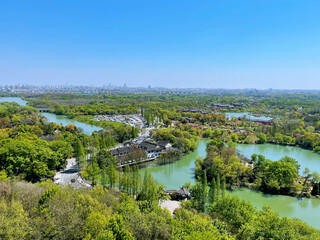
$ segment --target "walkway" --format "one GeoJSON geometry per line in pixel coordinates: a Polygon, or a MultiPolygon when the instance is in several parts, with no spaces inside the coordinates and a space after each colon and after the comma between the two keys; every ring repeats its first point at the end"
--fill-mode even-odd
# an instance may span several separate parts
{"type": "Polygon", "coordinates": [[[123,167],[127,165],[131,166],[129,165],[140,164],[146,162],[153,161],[157,158],[155,157],[151,157],[153,158],[149,158],[141,160],[135,161],[137,160],[132,160],[123,164],[119,165],[119,162],[118,165],[119,167],[123,167]]]}
{"type": "Polygon", "coordinates": [[[173,215],[174,210],[182,207],[181,206],[181,205],[179,201],[167,200],[159,200],[159,205],[162,209],[166,209],[170,211],[169,212],[173,215]]]}
{"type": "Polygon", "coordinates": [[[56,184],[67,185],[72,185],[75,189],[84,188],[91,188],[91,184],[82,178],[81,174],[77,171],[79,171],[77,163],[75,158],[70,158],[72,159],[67,159],[67,166],[63,169],[56,173],[54,177],[54,181],[56,184]]]}

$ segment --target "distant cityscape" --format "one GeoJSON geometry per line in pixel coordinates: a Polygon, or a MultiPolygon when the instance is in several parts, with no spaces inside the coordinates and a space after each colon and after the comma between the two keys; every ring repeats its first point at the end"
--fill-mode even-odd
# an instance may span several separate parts
{"type": "Polygon", "coordinates": [[[118,86],[110,84],[101,86],[88,86],[60,85],[48,85],[38,86],[26,84],[20,84],[16,85],[4,85],[0,86],[0,92],[3,93],[70,93],[86,93],[95,94],[110,93],[114,94],[119,93],[123,93],[144,94],[148,93],[165,94],[171,93],[172,94],[217,94],[232,93],[259,94],[282,93],[292,93],[290,94],[298,93],[319,94],[320,90],[298,89],[233,89],[211,88],[174,88],[154,87],[150,86],[142,87],[129,87],[125,84],[122,86],[118,86]]]}

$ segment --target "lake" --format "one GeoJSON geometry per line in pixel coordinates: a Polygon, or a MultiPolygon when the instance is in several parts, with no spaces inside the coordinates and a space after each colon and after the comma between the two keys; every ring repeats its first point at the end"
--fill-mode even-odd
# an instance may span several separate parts
{"type": "Polygon", "coordinates": [[[251,155],[255,153],[263,155],[268,159],[275,161],[280,159],[285,156],[291,157],[297,160],[301,166],[300,171],[301,175],[305,167],[309,168],[311,172],[316,171],[320,172],[320,154],[315,153],[314,151],[303,149],[299,147],[291,146],[285,146],[273,144],[238,144],[237,148],[246,158],[251,158],[251,155]]]}
{"type": "MultiPolygon", "coordinates": [[[[85,134],[90,135],[95,131],[98,131],[103,129],[103,128],[96,126],[91,125],[86,123],[84,123],[71,119],[66,116],[62,115],[58,115],[51,113],[43,113],[41,114],[49,120],[46,121],[51,122],[58,124],[60,124],[63,126],[67,126],[65,125],[71,124],[75,125],[77,127],[82,128],[85,134]]],[[[22,106],[26,106],[27,102],[27,101],[22,100],[21,98],[15,97],[2,97],[1,99],[0,97],[0,102],[15,102],[21,105],[22,106]]]]}
{"type": "Polygon", "coordinates": [[[90,135],[95,131],[98,131],[103,129],[103,128],[85,123],[81,122],[71,119],[66,116],[62,115],[58,115],[51,113],[43,113],[41,114],[49,120],[46,121],[51,122],[58,124],[60,124],[63,126],[67,126],[65,125],[71,124],[75,125],[77,127],[82,128],[85,134],[90,135]]]}
{"type": "Polygon", "coordinates": [[[241,118],[245,116],[247,120],[248,119],[251,120],[255,120],[268,121],[274,119],[266,116],[254,116],[250,113],[246,112],[237,113],[233,112],[227,112],[225,113],[221,113],[226,115],[227,119],[231,120],[233,118],[241,118]]]}
{"type": "MultiPolygon", "coordinates": [[[[237,189],[232,191],[227,191],[227,194],[234,196],[238,196],[240,198],[250,202],[260,210],[265,205],[270,206],[272,210],[278,212],[281,217],[299,218],[308,224],[319,229],[320,229],[320,199],[299,199],[289,196],[265,194],[261,192],[248,189],[237,189]]],[[[166,189],[177,189],[182,186],[185,182],[190,182],[194,184],[196,180],[194,176],[195,161],[197,157],[205,157],[206,153],[206,140],[200,140],[198,147],[194,152],[184,156],[178,161],[174,163],[165,165],[158,165],[156,161],[147,164],[148,170],[156,180],[164,185],[166,189]]],[[[301,149],[297,147],[290,147],[291,156],[295,157],[292,153],[296,152],[299,157],[299,161],[302,166],[307,165],[310,160],[310,156],[313,156],[313,152],[311,151],[301,149]]],[[[277,156],[276,154],[276,149],[277,145],[265,144],[264,151],[267,152],[269,147],[273,159],[277,160],[283,157],[282,153],[287,153],[285,150],[279,151],[277,156]]],[[[243,154],[249,154],[254,150],[254,146],[247,145],[246,152],[243,154]]],[[[140,169],[142,176],[146,169],[140,169]]],[[[239,145],[242,150],[245,150],[245,147],[241,148],[243,145],[239,145]]],[[[282,147],[286,150],[286,146],[279,146],[282,147]]],[[[318,159],[320,164],[320,159],[319,157],[313,161],[318,159]]],[[[310,167],[311,172],[315,170],[310,167]]],[[[262,145],[254,145],[258,147],[262,145]]]]}

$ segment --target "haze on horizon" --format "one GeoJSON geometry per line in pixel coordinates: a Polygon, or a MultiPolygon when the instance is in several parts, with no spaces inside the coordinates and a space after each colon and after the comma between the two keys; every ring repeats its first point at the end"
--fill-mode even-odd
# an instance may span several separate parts
{"type": "Polygon", "coordinates": [[[320,1],[278,0],[248,0],[188,1],[151,0],[75,1],[40,1],[19,0],[1,2],[0,13],[0,85],[13,84],[54,85],[64,84],[73,85],[89,85],[100,86],[108,84],[134,86],[153,86],[173,88],[202,87],[200,88],[320,89],[320,1]]]}

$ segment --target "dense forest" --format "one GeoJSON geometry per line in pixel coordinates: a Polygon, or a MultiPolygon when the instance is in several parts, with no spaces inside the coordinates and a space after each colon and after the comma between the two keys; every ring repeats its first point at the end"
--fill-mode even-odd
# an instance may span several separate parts
{"type": "Polygon", "coordinates": [[[258,211],[249,203],[234,197],[227,197],[217,191],[207,191],[206,183],[200,183],[192,189],[199,194],[193,200],[184,202],[183,208],[176,210],[173,219],[169,212],[158,207],[158,200],[163,197],[162,188],[156,184],[150,175],[146,176],[138,191],[137,200],[112,188],[97,186],[92,189],[75,190],[70,187],[59,187],[49,180],[35,184],[12,181],[2,172],[0,176],[0,217],[1,221],[0,232],[1,239],[145,239],[307,239],[320,239],[320,232],[297,219],[281,218],[267,207],[258,211]],[[209,198],[207,192],[210,192],[214,199],[206,208],[206,213],[202,213],[201,204],[204,198],[209,198]]]}

